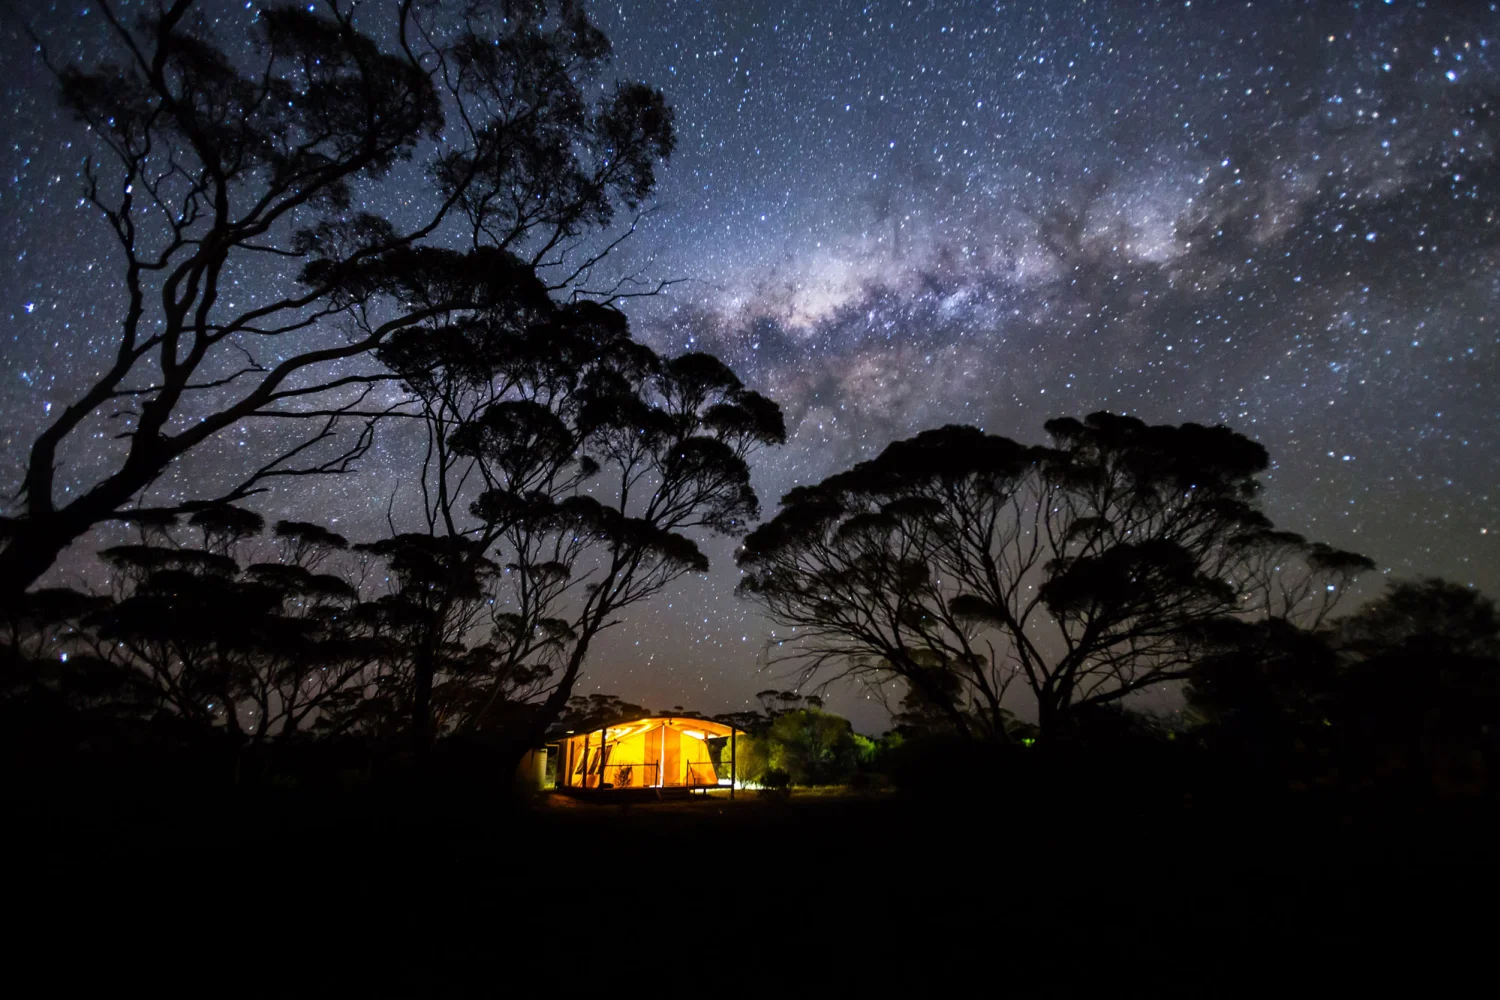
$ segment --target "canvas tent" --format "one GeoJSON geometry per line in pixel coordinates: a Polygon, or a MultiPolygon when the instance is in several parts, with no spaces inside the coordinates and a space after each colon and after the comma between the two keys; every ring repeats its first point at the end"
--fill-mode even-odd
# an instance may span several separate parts
{"type": "Polygon", "coordinates": [[[678,787],[699,788],[731,783],[732,776],[733,744],[737,734],[731,726],[699,718],[650,717],[570,735],[559,741],[558,786],[573,788],[623,788],[678,787]],[[716,756],[709,741],[726,741],[716,756]]]}

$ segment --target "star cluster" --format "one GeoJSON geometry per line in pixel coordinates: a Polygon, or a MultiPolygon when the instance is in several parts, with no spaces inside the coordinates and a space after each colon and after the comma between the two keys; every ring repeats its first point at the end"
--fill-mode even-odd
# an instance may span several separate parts
{"type": "MultiPolygon", "coordinates": [[[[756,479],[768,512],[791,485],[818,479],[925,427],[958,421],[1031,442],[1049,417],[1108,409],[1153,421],[1225,423],[1265,443],[1276,463],[1266,478],[1266,507],[1277,525],[1371,555],[1391,576],[1440,575],[1500,593],[1500,441],[1497,357],[1500,341],[1499,15],[1494,4],[1348,3],[985,3],[646,1],[592,6],[616,50],[618,73],[658,84],[678,110],[679,142],[656,203],[614,265],[684,282],[627,306],[639,335],[663,351],[712,350],[787,409],[791,443],[757,461],[756,479]]],[[[103,236],[78,202],[84,139],[52,101],[45,73],[25,72],[8,81],[7,105],[17,109],[0,156],[4,335],[0,337],[0,443],[17,455],[28,431],[90,371],[111,311],[103,236]]],[[[779,679],[755,672],[771,627],[734,596],[733,542],[709,543],[714,568],[638,611],[600,646],[584,685],[662,707],[734,708],[779,679]]],[[[277,501],[360,525],[384,510],[407,449],[382,443],[367,472],[277,501]]],[[[866,728],[879,730],[884,713],[847,691],[832,703],[866,728]]],[[[7,63],[36,59],[13,24],[7,25],[7,63]]],[[[58,36],[86,49],[91,29],[62,26],[58,36]]]]}

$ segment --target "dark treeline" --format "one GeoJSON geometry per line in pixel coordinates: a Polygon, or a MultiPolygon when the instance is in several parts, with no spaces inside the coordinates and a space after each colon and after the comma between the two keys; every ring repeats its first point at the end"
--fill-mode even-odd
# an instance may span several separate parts
{"type": "Polygon", "coordinates": [[[1014,768],[1064,760],[1106,770],[1122,789],[1137,781],[1185,782],[1193,771],[1222,787],[1451,795],[1491,794],[1500,752],[1500,622],[1492,602],[1467,587],[1436,580],[1393,583],[1384,597],[1340,618],[1334,612],[1370,560],[1274,527],[1259,508],[1257,477],[1270,463],[1263,447],[1224,427],[1150,426],[1133,418],[1099,413],[1047,422],[1051,446],[1027,446],[968,427],[944,427],[893,444],[876,458],[787,495],[776,517],[750,534],[740,554],[742,591],[792,632],[775,657],[808,680],[845,678],[906,689],[887,769],[920,786],[988,785],[1014,768]],[[1186,711],[1148,715],[1150,693],[1186,696],[1186,711]]]}

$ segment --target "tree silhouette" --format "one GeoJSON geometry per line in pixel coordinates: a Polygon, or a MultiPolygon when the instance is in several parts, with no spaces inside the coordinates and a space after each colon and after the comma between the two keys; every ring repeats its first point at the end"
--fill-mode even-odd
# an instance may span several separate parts
{"type": "Polygon", "coordinates": [[[0,622],[4,630],[3,656],[4,680],[0,684],[0,702],[8,709],[6,731],[21,746],[38,733],[59,732],[82,718],[94,723],[148,715],[153,700],[134,675],[120,673],[114,665],[91,654],[87,644],[77,640],[90,616],[108,604],[108,598],[63,588],[42,588],[27,594],[4,609],[0,622]]]}
{"type": "Polygon", "coordinates": [[[1472,588],[1442,580],[1428,579],[1393,583],[1383,596],[1334,624],[1333,642],[1340,655],[1341,671],[1329,717],[1347,780],[1412,782],[1439,792],[1479,793],[1491,787],[1493,770],[1500,761],[1500,617],[1493,602],[1472,588]]]}
{"type": "MultiPolygon", "coordinates": [[[[664,359],[632,338],[622,314],[594,302],[555,303],[529,267],[503,251],[491,250],[484,269],[433,271],[433,282],[471,282],[470,297],[483,306],[434,318],[396,334],[377,352],[419,402],[429,437],[421,478],[428,543],[451,554],[450,576],[464,586],[430,591],[454,597],[432,611],[431,624],[449,640],[476,630],[493,649],[492,676],[553,674],[547,695],[518,741],[537,740],[565,707],[593,639],[629,607],[686,573],[708,568],[689,531],[738,535],[758,513],[758,501],[749,483],[748,454],[785,438],[784,422],[776,404],[745,388],[729,368],[705,353],[664,359]],[[469,581],[480,566],[493,567],[483,580],[469,581]],[[483,607],[487,620],[462,616],[483,607]]],[[[426,693],[437,680],[437,662],[422,652],[415,663],[412,729],[416,747],[425,747],[437,732],[426,693]]],[[[490,727],[490,713],[509,704],[493,692],[472,700],[473,712],[451,721],[461,731],[490,727]]],[[[436,634],[413,643],[418,651],[440,648],[436,634]]]]}
{"type": "Polygon", "coordinates": [[[1341,648],[1350,655],[1362,659],[1394,652],[1416,658],[1426,657],[1435,660],[1458,657],[1494,660],[1500,657],[1500,616],[1493,601],[1473,588],[1440,579],[1426,578],[1414,581],[1398,581],[1389,586],[1385,594],[1336,622],[1335,633],[1341,648]]]}
{"type": "Polygon", "coordinates": [[[1489,788],[1500,751],[1500,619],[1492,602],[1473,589],[1443,580],[1394,582],[1381,597],[1314,632],[1273,620],[1223,633],[1222,644],[1205,658],[1187,688],[1189,702],[1204,721],[1198,730],[1210,749],[1265,776],[1307,787],[1419,792],[1474,792],[1489,788]]]}
{"type": "MultiPolygon", "coordinates": [[[[955,732],[954,713],[965,713],[964,682],[955,671],[928,671],[923,675],[931,681],[925,688],[908,684],[896,711],[892,715],[893,730],[904,738],[935,735],[951,735],[955,732]]],[[[1007,721],[1006,731],[1010,732],[1015,726],[1007,721]]]]}
{"type": "Polygon", "coordinates": [[[1007,713],[1001,703],[1014,680],[1021,677],[1034,699],[1038,727],[1047,738],[1065,734],[1080,707],[1115,702],[1139,690],[1186,677],[1215,629],[1230,621],[1274,619],[1320,622],[1368,560],[1274,530],[1255,505],[1256,477],[1269,463],[1264,448],[1223,427],[1149,426],[1133,418],[1097,413],[1082,421],[1066,418],[1047,422],[1053,447],[1030,447],[968,427],[949,426],[894,443],[877,458],[786,496],[777,517],[749,535],[738,560],[747,572],[740,589],[797,634],[790,652],[810,674],[824,667],[872,680],[900,676],[930,705],[944,708],[956,729],[1006,739],[1007,713]]]}
{"type": "Polygon", "coordinates": [[[653,714],[642,706],[628,702],[616,695],[600,693],[596,693],[585,696],[572,696],[557,724],[571,732],[584,732],[642,718],[653,714]]]}
{"type": "Polygon", "coordinates": [[[1271,619],[1258,622],[1231,623],[1207,643],[1185,691],[1198,738],[1226,764],[1239,764],[1246,774],[1261,780],[1294,781],[1306,787],[1325,779],[1335,767],[1328,723],[1338,701],[1339,658],[1326,633],[1301,628],[1284,620],[1271,619]]]}
{"type": "MultiPolygon", "coordinates": [[[[221,728],[243,743],[291,739],[311,725],[332,726],[336,717],[330,714],[339,697],[360,689],[389,651],[362,631],[354,610],[359,600],[356,588],[345,579],[290,562],[244,563],[242,548],[258,536],[264,523],[253,513],[237,510],[200,511],[189,522],[202,536],[198,546],[179,544],[166,528],[153,543],[116,546],[101,553],[114,572],[115,596],[83,619],[73,644],[135,681],[155,709],[203,728],[221,728]]],[[[314,547],[336,551],[348,546],[340,536],[312,526],[280,521],[275,532],[314,566],[327,554],[313,554],[314,547]]]]}
{"type": "MultiPolygon", "coordinates": [[[[257,14],[253,52],[241,60],[218,42],[194,0],[175,0],[130,26],[109,2],[93,5],[117,42],[116,60],[86,67],[53,66],[63,102],[87,128],[102,157],[88,160],[86,196],[116,237],[124,294],[113,352],[104,371],[32,439],[15,515],[6,521],[0,558],[0,601],[13,601],[51,567],[61,551],[100,522],[125,519],[132,511],[217,509],[291,477],[348,472],[371,444],[372,422],[388,410],[366,406],[371,386],[392,376],[360,361],[394,333],[471,301],[472,284],[427,281],[437,268],[485,265],[423,242],[467,237],[473,247],[507,252],[548,274],[552,287],[580,286],[613,243],[587,251],[586,235],[610,223],[617,206],[638,210],[673,143],[673,116],[658,92],[638,84],[623,84],[592,103],[583,95],[609,58],[609,43],[575,4],[523,3],[484,8],[450,2],[270,7],[257,14]],[[154,487],[192,451],[252,421],[273,445],[225,488],[174,495],[154,487]],[[396,163],[425,157],[433,187],[429,213],[404,227],[353,205],[377,203],[396,163]],[[77,442],[88,442],[99,468],[91,479],[61,483],[58,469],[77,442]],[[392,305],[382,295],[408,286],[404,272],[436,296],[392,305]],[[251,299],[233,290],[249,278],[266,291],[251,299]],[[118,445],[99,451],[102,430],[118,445]]],[[[600,290],[605,295],[634,293],[628,284],[600,290]]]]}
{"type": "Polygon", "coordinates": [[[489,620],[496,565],[469,552],[470,542],[417,533],[351,547],[343,537],[314,524],[281,520],[268,540],[260,517],[244,511],[203,511],[179,526],[157,521],[143,543],[111,547],[101,554],[112,572],[109,596],[47,588],[29,593],[5,616],[8,662],[4,701],[19,717],[36,716],[79,728],[79,739],[87,743],[90,724],[131,718],[166,732],[228,738],[219,745],[241,749],[352,737],[371,751],[388,751],[409,735],[415,697],[423,697],[436,728],[445,730],[484,711],[494,727],[526,729],[537,707],[531,703],[550,671],[530,663],[515,663],[493,637],[473,638],[489,620]],[[252,561],[274,545],[280,559],[252,561]],[[430,669],[426,691],[416,683],[422,670],[430,669]],[[371,577],[392,582],[381,589],[367,584],[371,577]]]}

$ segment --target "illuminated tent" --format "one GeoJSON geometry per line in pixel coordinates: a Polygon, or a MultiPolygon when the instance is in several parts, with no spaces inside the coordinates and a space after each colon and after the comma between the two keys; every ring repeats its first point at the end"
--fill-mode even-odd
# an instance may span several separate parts
{"type": "Polygon", "coordinates": [[[697,718],[650,717],[566,737],[559,742],[558,787],[597,788],[705,787],[731,783],[735,730],[728,725],[697,718]],[[710,740],[728,740],[718,755],[719,767],[715,766],[710,740]]]}

